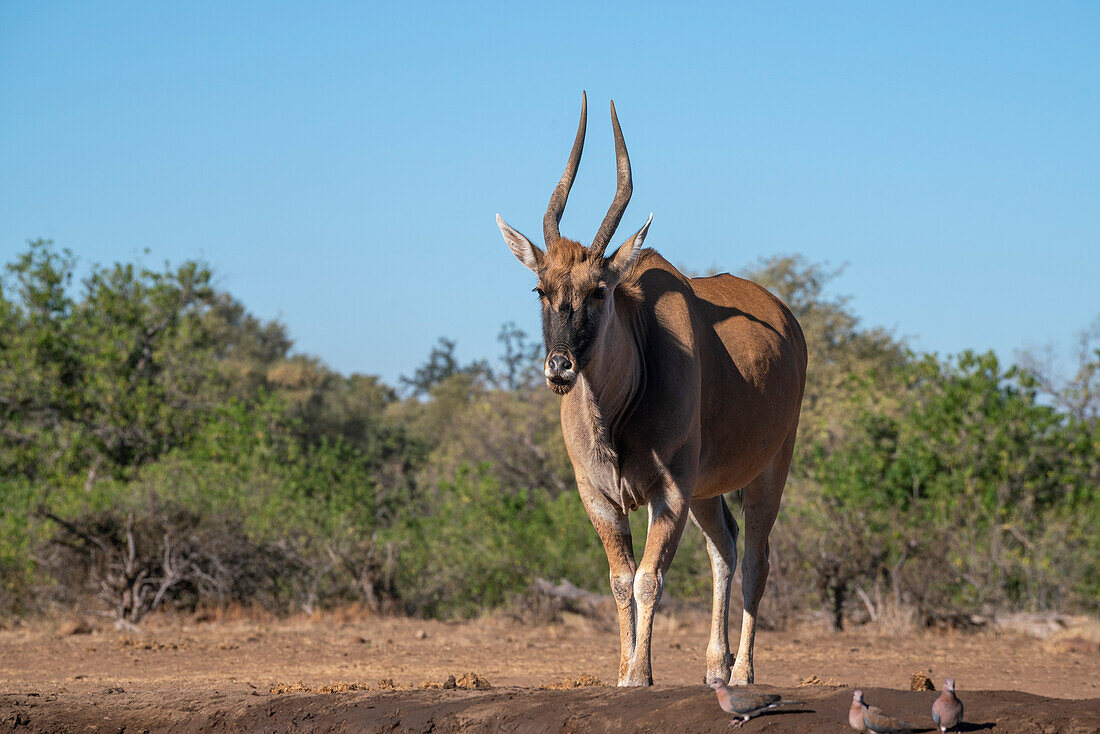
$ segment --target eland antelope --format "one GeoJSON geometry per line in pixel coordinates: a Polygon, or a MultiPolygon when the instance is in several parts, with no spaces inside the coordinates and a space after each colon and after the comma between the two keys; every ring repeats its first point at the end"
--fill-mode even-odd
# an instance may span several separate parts
{"type": "Polygon", "coordinates": [[[707,679],[743,685],[753,682],[753,648],[756,620],[769,569],[768,538],[778,511],[794,447],[806,376],[807,352],[802,330],[787,306],[759,285],[728,274],[688,279],[653,249],[642,249],[653,215],[609,257],[605,252],[632,194],[631,167],[613,101],[611,113],[617,163],[617,192],[591,246],[560,236],[558,226],[581,158],[586,128],[586,98],[583,94],[580,121],[566,169],[553,193],[543,221],[545,251],[497,217],[497,223],[512,253],[536,275],[546,354],[543,371],[548,388],[561,396],[561,424],[581,500],[607,552],[611,587],[618,611],[621,651],[618,675],[619,686],[652,685],[651,644],[653,617],[672,560],[689,516],[705,535],[714,581],[711,637],[706,651],[707,679]],[[745,547],[742,565],[743,619],[736,660],[731,662],[727,629],[731,581],[736,566],[738,526],[722,495],[743,488],[745,547]],[[634,557],[628,513],[646,505],[649,517],[645,548],[639,564],[634,557]]]}

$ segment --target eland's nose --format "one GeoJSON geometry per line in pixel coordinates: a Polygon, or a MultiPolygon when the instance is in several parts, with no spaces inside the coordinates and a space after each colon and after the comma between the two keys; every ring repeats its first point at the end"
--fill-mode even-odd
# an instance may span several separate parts
{"type": "Polygon", "coordinates": [[[562,355],[553,355],[548,360],[548,367],[551,373],[555,374],[559,374],[571,369],[573,365],[569,359],[562,355]]]}

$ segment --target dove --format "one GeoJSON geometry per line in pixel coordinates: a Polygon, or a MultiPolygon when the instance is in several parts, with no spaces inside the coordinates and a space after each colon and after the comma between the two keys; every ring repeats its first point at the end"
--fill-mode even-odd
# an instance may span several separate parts
{"type": "Polygon", "coordinates": [[[715,690],[719,705],[721,709],[736,716],[741,716],[740,720],[731,721],[731,727],[739,727],[746,722],[770,709],[783,705],[802,705],[799,701],[782,700],[779,695],[732,689],[728,687],[720,680],[715,680],[708,685],[715,690]]]}
{"type": "Polygon", "coordinates": [[[942,733],[948,730],[956,730],[962,721],[963,711],[963,705],[956,695],[954,679],[945,679],[944,688],[939,698],[934,702],[932,710],[932,718],[942,733]]]}
{"type": "Polygon", "coordinates": [[[897,719],[888,715],[879,708],[867,705],[863,699],[863,691],[858,689],[853,692],[853,700],[849,712],[849,723],[853,729],[866,734],[907,734],[917,727],[914,725],[897,719]]]}

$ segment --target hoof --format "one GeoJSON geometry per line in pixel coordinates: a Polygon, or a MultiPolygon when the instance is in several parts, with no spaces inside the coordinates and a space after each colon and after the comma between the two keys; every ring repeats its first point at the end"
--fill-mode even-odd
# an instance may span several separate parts
{"type": "Polygon", "coordinates": [[[733,673],[729,680],[728,686],[732,687],[737,686],[743,686],[752,685],[754,682],[754,678],[751,674],[747,675],[733,673]]]}
{"type": "Polygon", "coordinates": [[[644,687],[653,685],[652,678],[647,679],[639,678],[624,678],[626,679],[621,679],[617,682],[618,687],[644,687]]]}
{"type": "Polygon", "coordinates": [[[718,681],[725,683],[731,678],[731,670],[728,668],[711,671],[708,671],[704,679],[704,685],[708,685],[713,682],[718,681]]]}

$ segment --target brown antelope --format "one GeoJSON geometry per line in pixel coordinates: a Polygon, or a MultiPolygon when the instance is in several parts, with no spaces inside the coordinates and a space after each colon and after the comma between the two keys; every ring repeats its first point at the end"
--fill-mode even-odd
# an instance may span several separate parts
{"type": "Polygon", "coordinates": [[[794,445],[806,375],[807,355],[802,329],[786,306],[762,287],[729,274],[688,279],[654,250],[642,248],[653,216],[609,258],[604,254],[632,194],[631,167],[613,102],[611,112],[618,170],[616,195],[590,247],[560,236],[558,227],[581,157],[586,127],[586,99],[583,95],[580,121],[566,169],[552,195],[543,221],[545,252],[497,216],[497,224],[514,255],[537,275],[546,355],[543,370],[548,387],[561,396],[562,429],[583,505],[604,545],[609,562],[611,587],[618,610],[621,650],[618,678],[619,686],[652,685],[650,652],[653,616],[670,565],[689,516],[705,535],[714,581],[711,637],[706,651],[707,681],[720,679],[733,685],[753,683],[753,648],[756,618],[769,569],[768,538],[779,508],[794,445]],[[736,660],[731,667],[727,628],[731,581],[737,559],[738,526],[721,495],[742,488],[746,538],[742,568],[743,622],[736,660]],[[648,531],[640,565],[634,558],[628,512],[648,505],[648,531]]]}

